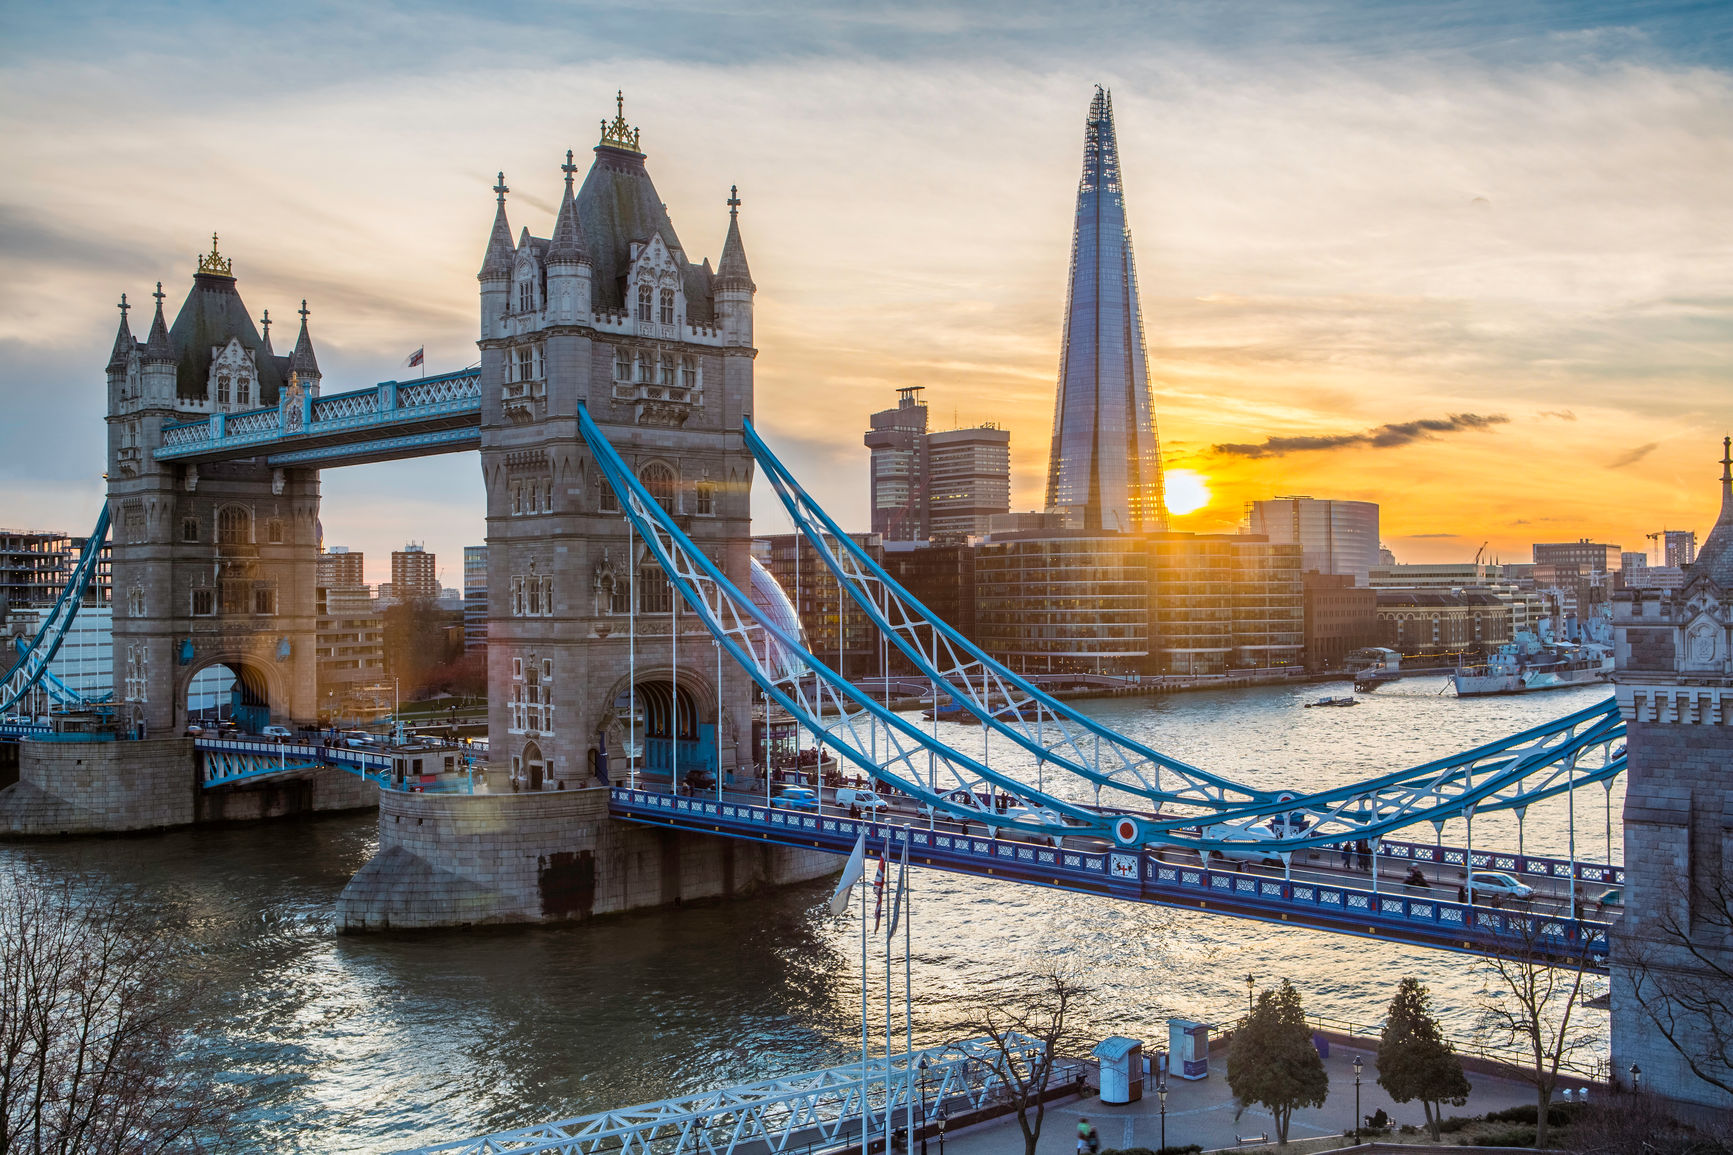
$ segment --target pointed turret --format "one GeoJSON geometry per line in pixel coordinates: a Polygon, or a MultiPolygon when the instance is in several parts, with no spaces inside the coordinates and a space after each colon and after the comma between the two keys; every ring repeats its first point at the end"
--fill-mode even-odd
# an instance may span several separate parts
{"type": "Polygon", "coordinates": [[[144,360],[174,362],[175,353],[163,311],[163,302],[165,297],[159,280],[154,295],[156,306],[153,320],[144,349],[144,360]]]}
{"type": "Polygon", "coordinates": [[[546,250],[547,270],[547,308],[550,319],[558,323],[574,323],[590,319],[592,304],[592,262],[585,245],[574,192],[575,163],[573,150],[568,150],[562,170],[565,180],[555,226],[546,250]]]}
{"type": "Polygon", "coordinates": [[[574,175],[576,170],[572,150],[567,151],[565,164],[561,166],[565,176],[564,189],[548,250],[548,262],[550,266],[584,263],[588,263],[578,219],[578,214],[574,193],[574,175]]]}
{"type": "Polygon", "coordinates": [[[1136,533],[1165,529],[1164,483],[1152,401],[1132,245],[1125,208],[1110,95],[1098,85],[1087,117],[1083,169],[1077,197],[1068,301],[1049,465],[1046,510],[1061,515],[1067,528],[1136,533]]]}
{"type": "Polygon", "coordinates": [[[274,357],[274,352],[271,345],[270,336],[270,330],[271,322],[268,309],[263,312],[261,320],[261,327],[262,333],[260,351],[258,360],[262,365],[266,358],[274,357]]]}
{"type": "Polygon", "coordinates": [[[730,210],[730,224],[716,271],[718,286],[739,287],[755,291],[740,235],[738,223],[739,200],[737,186],[731,186],[731,194],[728,203],[730,210]]]}
{"type": "Polygon", "coordinates": [[[310,314],[304,298],[299,313],[301,317],[301,325],[296,344],[290,356],[288,369],[291,383],[298,384],[307,391],[316,394],[321,376],[315,357],[307,321],[310,314]]]}
{"type": "Polygon", "coordinates": [[[1723,470],[1721,479],[1722,504],[1718,519],[1689,569],[1692,574],[1706,576],[1724,589],[1733,590],[1733,438],[1724,438],[1723,470]]]}
{"type": "Polygon", "coordinates": [[[499,172],[495,189],[497,199],[496,215],[482,267],[478,274],[480,280],[509,280],[512,268],[515,250],[505,208],[505,197],[509,190],[504,181],[503,172],[499,172]]]}
{"type": "Polygon", "coordinates": [[[123,292],[118,307],[121,313],[118,331],[107,368],[111,371],[123,370],[135,344],[135,340],[131,334],[128,322],[128,313],[130,306],[123,292]]]}

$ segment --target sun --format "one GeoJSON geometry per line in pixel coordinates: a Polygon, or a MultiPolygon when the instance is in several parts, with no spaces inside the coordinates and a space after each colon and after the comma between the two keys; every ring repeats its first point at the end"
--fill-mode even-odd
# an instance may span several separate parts
{"type": "Polygon", "coordinates": [[[1185,515],[1209,505],[1211,495],[1205,479],[1194,471],[1180,469],[1165,471],[1165,505],[1168,512],[1175,515],[1185,515]]]}

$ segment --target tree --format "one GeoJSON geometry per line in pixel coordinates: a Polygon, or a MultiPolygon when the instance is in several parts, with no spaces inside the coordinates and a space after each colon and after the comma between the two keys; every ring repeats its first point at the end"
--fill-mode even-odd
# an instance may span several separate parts
{"type": "Polygon", "coordinates": [[[1481,1007],[1484,1024],[1507,1045],[1526,1051],[1530,1062],[1523,1075],[1537,1090],[1536,1147],[1546,1148],[1548,1140],[1548,1107],[1559,1079],[1559,1071],[1566,1060],[1595,1046],[1594,1034],[1573,1026],[1573,1016],[1581,1001],[1582,988],[1589,961],[1589,940],[1584,936],[1571,945],[1543,939],[1544,918],[1532,915],[1513,913],[1503,915],[1507,934],[1499,946],[1508,953],[1488,957],[1481,1007]]]}
{"type": "Polygon", "coordinates": [[[175,980],[175,942],[122,896],[94,897],[16,866],[0,874],[0,1150],[54,1152],[58,1155],[195,1152],[222,1148],[222,1111],[210,1087],[176,1056],[192,1001],[188,988],[175,980]]]}
{"type": "Polygon", "coordinates": [[[1404,977],[1390,1003],[1376,1061],[1379,1083],[1397,1103],[1406,1103],[1417,1099],[1422,1102],[1427,1126],[1435,1143],[1440,1139],[1441,1104],[1464,1105],[1471,1088],[1465,1076],[1459,1056],[1454,1051],[1430,1009],[1430,991],[1414,977],[1404,977]]]}
{"type": "Polygon", "coordinates": [[[1693,884],[1681,879],[1666,901],[1645,905],[1640,927],[1625,936],[1619,961],[1634,998],[1662,1038],[1679,1053],[1691,1071],[1708,1084],[1733,1095],[1733,935],[1733,880],[1720,862],[1707,855],[1698,867],[1705,875],[1693,884]]]}
{"type": "Polygon", "coordinates": [[[1299,1106],[1323,1106],[1330,1086],[1323,1062],[1313,1044],[1297,990],[1285,979],[1279,989],[1260,992],[1255,1008],[1239,1030],[1234,1031],[1228,1057],[1228,1083],[1243,1109],[1254,1102],[1268,1108],[1274,1117],[1278,1144],[1286,1145],[1292,1111],[1299,1106]]]}
{"type": "Polygon", "coordinates": [[[995,989],[965,1023],[966,1030],[989,1040],[983,1059],[1001,1079],[1025,1139],[1025,1155],[1035,1155],[1044,1118],[1046,1096],[1059,1054],[1083,1041],[1081,1015],[1091,992],[1068,970],[1056,964],[1034,975],[1013,980],[995,989]]]}

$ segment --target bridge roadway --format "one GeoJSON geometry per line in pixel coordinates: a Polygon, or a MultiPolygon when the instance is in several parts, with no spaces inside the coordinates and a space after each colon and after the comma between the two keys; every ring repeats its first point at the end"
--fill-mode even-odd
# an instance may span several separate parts
{"type": "Polygon", "coordinates": [[[1580,957],[1590,972],[1606,973],[1610,917],[1589,896],[1622,883],[1622,869],[1598,863],[1575,863],[1581,918],[1569,918],[1570,862],[1475,849],[1473,868],[1517,873],[1536,888],[1536,898],[1499,907],[1455,901],[1465,849],[1386,841],[1380,846],[1378,879],[1335,863],[1335,854],[1317,851],[1290,874],[1253,863],[1206,866],[1190,850],[1122,850],[1096,838],[1071,837],[1051,847],[1044,836],[1017,832],[1009,824],[994,831],[930,818],[904,803],[873,819],[789,807],[739,792],[676,795],[659,783],[611,787],[610,812],[622,820],[847,855],[863,830],[874,853],[887,840],[910,839],[910,861],[936,869],[1165,906],[1179,907],[1479,955],[1530,953],[1554,963],[1574,965],[1580,957]],[[1435,867],[1429,888],[1404,886],[1403,877],[1416,865],[1435,867]]]}

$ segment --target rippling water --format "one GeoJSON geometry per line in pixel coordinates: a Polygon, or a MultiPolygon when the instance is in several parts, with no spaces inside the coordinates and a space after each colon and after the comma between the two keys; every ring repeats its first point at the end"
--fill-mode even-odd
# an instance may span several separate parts
{"type": "MultiPolygon", "coordinates": [[[[129,838],[0,846],[0,859],[23,859],[128,892],[190,927],[198,950],[187,966],[210,990],[195,1030],[204,1055],[241,1091],[240,1130],[252,1151],[376,1152],[618,1106],[842,1061],[859,1052],[859,934],[824,914],[825,882],[746,900],[632,914],[580,927],[377,937],[340,937],[331,930],[334,898],[377,842],[371,815],[129,838]]],[[[1292,978],[1311,1012],[1361,1023],[1376,1022],[1399,977],[1412,973],[1430,985],[1453,1034],[1471,1037],[1481,979],[1472,961],[1454,954],[929,872],[915,873],[913,935],[917,1043],[949,1035],[979,982],[1021,972],[1056,954],[1084,969],[1097,990],[1098,1029],[1156,1038],[1166,1016],[1230,1017],[1243,1011],[1248,971],[1262,984],[1292,978]]],[[[1346,689],[1317,685],[1085,703],[1107,723],[1204,768],[1257,784],[1319,790],[1470,747],[1605,699],[1605,686],[1523,697],[1459,701],[1430,677],[1386,687],[1351,710],[1303,710],[1304,700],[1346,689]]],[[[1530,852],[1565,852],[1571,820],[1562,801],[1532,808],[1523,835],[1530,852]]],[[[1606,835],[1601,790],[1577,802],[1578,854],[1601,859],[1606,835]]],[[[1491,816],[1475,823],[1477,845],[1515,846],[1516,822],[1491,816]]],[[[981,731],[940,724],[945,738],[979,749],[981,731]]],[[[882,1033],[882,958],[868,979],[882,1033]]],[[[1621,782],[1605,800],[1615,818],[1623,804],[1621,782]]],[[[1616,821],[1610,849],[1621,854],[1616,821]]]]}

